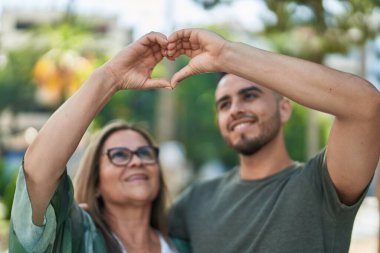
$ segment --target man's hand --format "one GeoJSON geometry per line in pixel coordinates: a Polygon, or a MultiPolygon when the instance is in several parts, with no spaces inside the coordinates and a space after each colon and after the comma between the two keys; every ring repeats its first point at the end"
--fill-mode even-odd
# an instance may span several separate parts
{"type": "Polygon", "coordinates": [[[206,30],[198,29],[185,29],[174,32],[168,39],[169,43],[168,45],[167,58],[173,60],[181,55],[186,55],[191,58],[190,62],[173,76],[171,80],[171,84],[173,88],[177,86],[179,82],[192,75],[209,72],[214,72],[223,71],[221,61],[223,49],[228,45],[228,41],[224,39],[215,33],[206,30]]]}
{"type": "Polygon", "coordinates": [[[123,49],[102,67],[105,73],[115,80],[118,89],[141,89],[171,87],[169,81],[162,79],[151,79],[151,73],[154,68],[166,55],[168,41],[165,35],[155,32],[151,32],[123,49]]]}

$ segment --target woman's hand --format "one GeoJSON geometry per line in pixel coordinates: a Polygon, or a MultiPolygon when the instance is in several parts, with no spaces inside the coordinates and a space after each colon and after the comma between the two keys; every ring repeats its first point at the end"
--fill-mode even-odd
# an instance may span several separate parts
{"type": "Polygon", "coordinates": [[[169,81],[162,79],[151,79],[151,73],[154,68],[166,55],[168,41],[165,35],[155,32],[151,32],[123,49],[110,60],[102,66],[104,72],[112,78],[113,78],[118,90],[123,89],[142,89],[171,87],[169,81]]]}

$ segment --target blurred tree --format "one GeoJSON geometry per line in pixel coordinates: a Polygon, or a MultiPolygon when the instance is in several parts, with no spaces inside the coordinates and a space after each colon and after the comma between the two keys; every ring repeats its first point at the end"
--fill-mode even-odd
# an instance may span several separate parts
{"type": "Polygon", "coordinates": [[[37,97],[41,103],[47,107],[54,109],[63,102],[75,92],[99,63],[95,60],[101,52],[89,51],[87,46],[93,43],[97,36],[94,24],[70,16],[58,24],[48,25],[44,25],[33,30],[41,42],[41,35],[43,35],[43,41],[49,49],[46,53],[39,58],[34,67],[33,75],[38,87],[37,97]]]}
{"type": "MultiPolygon", "coordinates": [[[[372,22],[376,14],[375,7],[380,5],[380,1],[366,0],[324,1],[320,0],[312,1],[301,0],[295,1],[284,1],[266,0],[267,6],[276,16],[276,22],[267,22],[266,27],[262,34],[268,38],[275,51],[285,54],[306,59],[322,64],[326,55],[330,53],[345,53],[353,47],[364,48],[364,44],[380,32],[380,25],[372,22]]],[[[320,137],[321,127],[321,120],[318,113],[312,110],[308,110],[306,121],[306,136],[307,143],[306,147],[307,152],[305,157],[301,158],[303,160],[314,154],[324,145],[327,139],[320,137]]],[[[291,153],[296,154],[296,148],[291,145],[298,145],[292,141],[288,141],[289,149],[291,153]]],[[[359,75],[364,76],[364,57],[365,53],[361,51],[362,52],[361,69],[359,75]]]]}
{"type": "Polygon", "coordinates": [[[10,174],[5,172],[5,166],[3,161],[0,156],[0,202],[4,204],[5,209],[3,214],[5,219],[9,219],[10,217],[13,200],[15,189],[18,170],[13,170],[13,172],[9,175],[7,174],[10,174]]]}
{"type": "Polygon", "coordinates": [[[6,108],[11,111],[16,113],[20,111],[29,111],[38,110],[39,106],[34,97],[35,87],[32,81],[32,70],[35,62],[41,54],[41,50],[38,50],[32,46],[13,51],[8,53],[6,65],[0,71],[0,112],[6,108]]]}
{"type": "MultiPolygon", "coordinates": [[[[71,95],[79,86],[91,71],[95,65],[105,61],[105,56],[101,53],[90,51],[86,45],[90,41],[85,39],[91,35],[95,35],[91,29],[92,25],[73,25],[66,22],[61,22],[51,26],[45,25],[36,28],[34,27],[29,32],[33,35],[29,42],[28,46],[6,53],[6,63],[0,70],[0,114],[5,108],[12,115],[19,112],[54,111],[62,100],[71,95]],[[60,90],[61,95],[56,103],[42,103],[37,98],[36,94],[39,95],[43,92],[50,92],[55,89],[60,90]]],[[[14,194],[16,176],[18,172],[17,168],[14,170],[8,168],[5,170],[3,164],[0,167],[0,200],[6,207],[6,218],[9,218],[14,194]],[[12,171],[12,175],[6,176],[4,171],[12,171]]],[[[6,150],[10,147],[5,147],[3,141],[23,129],[15,129],[19,125],[11,123],[8,124],[12,129],[8,129],[4,132],[0,131],[0,149],[6,150]]],[[[91,36],[92,40],[96,40],[96,36],[91,36]]],[[[12,121],[16,117],[10,117],[12,121]]]]}
{"type": "Polygon", "coordinates": [[[33,72],[33,76],[38,86],[38,100],[43,104],[49,106],[56,106],[60,104],[73,94],[80,86],[90,74],[94,70],[94,66],[92,62],[73,50],[65,50],[54,48],[43,55],[35,64],[33,72]]]}
{"type": "MultiPolygon", "coordinates": [[[[197,170],[206,162],[213,159],[221,160],[228,169],[237,164],[237,156],[226,144],[220,134],[218,128],[216,115],[214,94],[216,86],[220,76],[218,72],[192,76],[182,81],[179,87],[173,91],[176,100],[175,104],[176,112],[176,139],[184,144],[186,148],[187,156],[190,159],[192,167],[197,170]]],[[[232,39],[234,35],[229,31],[218,25],[214,25],[207,28],[220,34],[226,38],[232,39]]],[[[186,65],[189,59],[185,55],[176,60],[176,72],[186,65]]]]}
{"type": "Polygon", "coordinates": [[[60,22],[53,24],[45,24],[32,28],[28,31],[32,36],[28,46],[7,53],[7,60],[5,65],[0,71],[0,111],[6,108],[13,112],[24,111],[39,111],[44,110],[53,111],[66,98],[72,94],[95,67],[105,61],[105,56],[103,52],[93,50],[90,46],[97,37],[97,28],[96,24],[89,23],[78,19],[74,19],[78,22],[74,25],[65,21],[60,22]],[[45,97],[45,103],[38,100],[45,97]],[[56,102],[49,103],[49,99],[56,102]]]}

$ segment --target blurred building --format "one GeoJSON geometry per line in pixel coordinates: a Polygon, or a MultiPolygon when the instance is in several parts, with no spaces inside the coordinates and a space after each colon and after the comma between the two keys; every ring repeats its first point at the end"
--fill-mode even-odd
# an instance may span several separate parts
{"type": "MultiPolygon", "coordinates": [[[[69,9],[52,9],[48,6],[44,9],[35,9],[5,8],[0,4],[0,69],[7,65],[7,55],[10,51],[25,47],[32,42],[36,45],[46,45],[48,39],[41,36],[37,37],[31,30],[42,25],[47,26],[58,23],[67,17],[69,9]]],[[[16,114],[12,113],[12,108],[0,108],[0,158],[5,166],[5,172],[7,175],[21,164],[22,158],[27,147],[49,117],[50,113],[30,112],[20,112],[16,114]]],[[[101,51],[111,55],[127,44],[132,40],[133,30],[120,26],[117,19],[111,16],[97,16],[96,15],[83,17],[91,22],[94,32],[98,35],[90,45],[86,45],[86,49],[101,51]]],[[[77,158],[74,154],[73,159],[77,158]]]]}
{"type": "MultiPolygon", "coordinates": [[[[47,5],[46,10],[35,10],[31,9],[27,10],[11,9],[1,9],[0,5],[0,52],[6,52],[9,50],[18,48],[30,43],[31,36],[30,29],[43,25],[55,24],[65,19],[68,14],[66,10],[51,10],[47,5]]],[[[95,33],[102,34],[101,38],[96,40],[96,44],[88,46],[93,46],[99,49],[103,49],[107,52],[119,49],[129,43],[132,39],[132,29],[121,26],[118,21],[117,17],[94,15],[89,16],[83,16],[83,18],[90,21],[94,24],[93,28],[95,33]]]]}

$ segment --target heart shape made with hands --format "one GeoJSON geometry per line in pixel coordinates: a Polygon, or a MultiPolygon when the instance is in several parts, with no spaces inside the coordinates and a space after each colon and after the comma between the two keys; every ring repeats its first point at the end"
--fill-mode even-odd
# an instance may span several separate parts
{"type": "Polygon", "coordinates": [[[145,85],[141,89],[148,88],[162,88],[173,89],[177,87],[181,81],[185,79],[190,76],[195,74],[189,65],[187,65],[181,69],[177,71],[175,71],[177,64],[175,60],[165,57],[160,61],[153,67],[145,85]],[[155,70],[157,66],[162,64],[166,70],[164,75],[159,76],[155,74],[155,70]]]}
{"type": "Polygon", "coordinates": [[[165,69],[165,75],[157,78],[152,78],[155,79],[163,79],[170,83],[170,89],[173,89],[177,87],[180,82],[181,81],[192,75],[193,71],[186,70],[186,68],[190,68],[187,65],[179,70],[176,71],[176,68],[178,68],[178,61],[165,57],[156,65],[156,67],[159,63],[163,65],[165,69]]]}
{"type": "Polygon", "coordinates": [[[225,45],[225,41],[208,32],[199,30],[192,30],[187,32],[186,31],[175,33],[168,38],[163,34],[152,32],[144,36],[135,42],[129,45],[122,50],[106,64],[111,74],[116,82],[119,89],[135,89],[164,88],[173,89],[183,80],[192,75],[217,71],[221,70],[219,62],[220,54],[225,45]],[[152,71],[165,59],[164,65],[169,69],[168,74],[172,76],[152,78],[152,71]],[[191,59],[186,66],[176,72],[173,71],[173,62],[182,55],[189,57],[191,59]]]}

